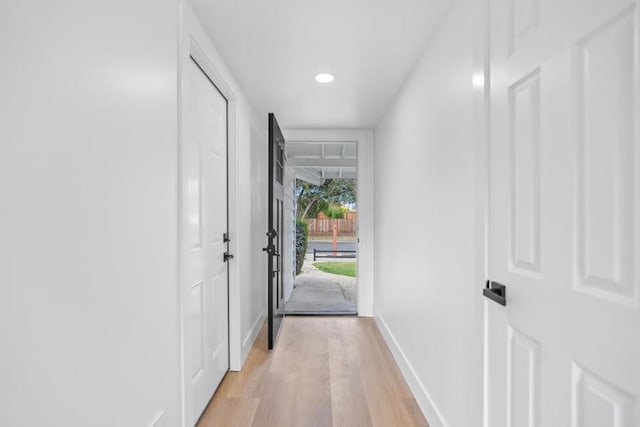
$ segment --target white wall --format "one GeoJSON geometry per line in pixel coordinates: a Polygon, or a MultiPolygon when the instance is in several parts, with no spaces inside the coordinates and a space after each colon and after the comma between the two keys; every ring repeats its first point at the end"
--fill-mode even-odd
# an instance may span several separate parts
{"type": "MultiPolygon", "coordinates": [[[[241,280],[243,292],[241,297],[243,306],[242,310],[242,360],[245,360],[266,317],[267,307],[267,257],[261,249],[267,245],[266,233],[267,229],[268,162],[267,115],[263,117],[256,117],[249,127],[249,144],[243,151],[243,155],[249,157],[250,163],[244,165],[245,185],[242,186],[244,205],[243,211],[249,212],[250,225],[246,230],[249,239],[245,241],[244,250],[240,253],[241,257],[248,255],[250,259],[242,274],[241,280]]],[[[235,369],[240,367],[231,366],[235,369]]]]}
{"type": "Polygon", "coordinates": [[[283,249],[284,257],[283,275],[284,285],[284,302],[288,301],[292,292],[296,274],[296,207],[295,198],[296,178],[293,169],[285,167],[285,171],[283,183],[284,189],[284,207],[285,211],[284,222],[284,245],[283,249]]]}
{"type": "Polygon", "coordinates": [[[235,256],[230,265],[230,336],[231,370],[240,370],[266,317],[266,256],[261,248],[266,246],[267,192],[267,130],[268,124],[266,112],[260,113],[256,112],[246,98],[218,51],[213,41],[189,4],[184,1],[182,10],[183,18],[183,45],[191,39],[196,42],[215,71],[219,81],[213,81],[218,85],[223,84],[234,100],[230,103],[230,116],[235,116],[235,120],[231,123],[229,147],[230,213],[230,250],[235,256]]]}
{"type": "MultiPolygon", "coordinates": [[[[3,2],[0,8],[0,51],[5,59],[0,70],[0,201],[0,421],[0,425],[15,426],[173,426],[180,425],[180,365],[177,212],[178,58],[179,10],[176,1],[115,0],[108,2],[3,2]]],[[[250,106],[217,53],[193,18],[186,24],[236,95],[236,127],[229,132],[234,135],[232,175],[232,251],[237,255],[230,268],[235,292],[235,352],[231,369],[239,369],[265,317],[266,301],[264,244],[266,225],[266,114],[257,114],[250,106]]]]}
{"type": "Polygon", "coordinates": [[[455,4],[396,100],[376,128],[375,155],[375,273],[374,314],[420,405],[431,426],[476,426],[482,424],[482,318],[480,314],[482,274],[479,270],[478,229],[474,188],[477,169],[474,146],[477,138],[474,133],[474,95],[472,77],[474,69],[473,12],[470,0],[460,0],[455,4]]]}
{"type": "Polygon", "coordinates": [[[179,422],[179,374],[177,318],[177,103],[177,10],[175,1],[117,0],[96,2],[35,0],[26,2],[3,1],[0,7],[0,50],[3,60],[0,70],[0,312],[0,426],[148,426],[176,426],[179,422]]]}

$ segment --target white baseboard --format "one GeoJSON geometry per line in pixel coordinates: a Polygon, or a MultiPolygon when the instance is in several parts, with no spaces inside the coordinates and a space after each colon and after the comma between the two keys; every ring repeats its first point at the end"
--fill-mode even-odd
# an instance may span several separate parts
{"type": "Polygon", "coordinates": [[[250,331],[245,338],[242,343],[242,351],[241,355],[242,365],[243,366],[260,331],[266,318],[265,314],[260,314],[257,318],[252,326],[250,331]]]}
{"type": "Polygon", "coordinates": [[[382,316],[376,310],[374,319],[404,377],[420,408],[431,427],[448,427],[447,423],[431,397],[425,386],[418,377],[414,369],[401,348],[382,316]]]}

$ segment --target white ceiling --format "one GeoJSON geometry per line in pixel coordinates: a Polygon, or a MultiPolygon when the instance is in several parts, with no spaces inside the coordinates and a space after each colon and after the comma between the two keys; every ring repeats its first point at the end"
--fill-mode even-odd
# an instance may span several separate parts
{"type": "Polygon", "coordinates": [[[274,112],[282,128],[373,128],[392,100],[426,46],[430,36],[445,13],[451,0],[192,0],[194,7],[237,80],[259,113],[274,112]],[[333,83],[326,85],[315,83],[314,76],[321,72],[331,72],[336,78],[333,83]]]}

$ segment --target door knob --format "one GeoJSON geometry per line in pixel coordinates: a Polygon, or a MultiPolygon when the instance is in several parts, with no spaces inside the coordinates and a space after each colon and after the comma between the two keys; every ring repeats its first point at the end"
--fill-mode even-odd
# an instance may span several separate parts
{"type": "Polygon", "coordinates": [[[483,295],[501,305],[506,306],[506,286],[499,283],[487,280],[486,286],[483,290],[483,295]]]}
{"type": "Polygon", "coordinates": [[[229,260],[234,258],[234,255],[230,254],[229,252],[225,252],[223,256],[224,262],[228,262],[229,260]]]}

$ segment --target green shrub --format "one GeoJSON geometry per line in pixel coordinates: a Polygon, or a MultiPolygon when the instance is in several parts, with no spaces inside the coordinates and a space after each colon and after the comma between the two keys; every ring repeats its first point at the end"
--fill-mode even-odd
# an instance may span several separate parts
{"type": "Polygon", "coordinates": [[[314,203],[307,213],[306,218],[317,218],[319,213],[324,211],[329,207],[329,203],[326,201],[322,199],[320,199],[314,203]]]}
{"type": "Polygon", "coordinates": [[[342,208],[343,207],[332,205],[327,208],[324,212],[327,216],[328,218],[337,219],[342,219],[344,216],[344,212],[342,208]]]}
{"type": "Polygon", "coordinates": [[[308,226],[305,220],[298,218],[296,220],[296,275],[300,274],[304,260],[307,249],[308,237],[308,226]]]}

